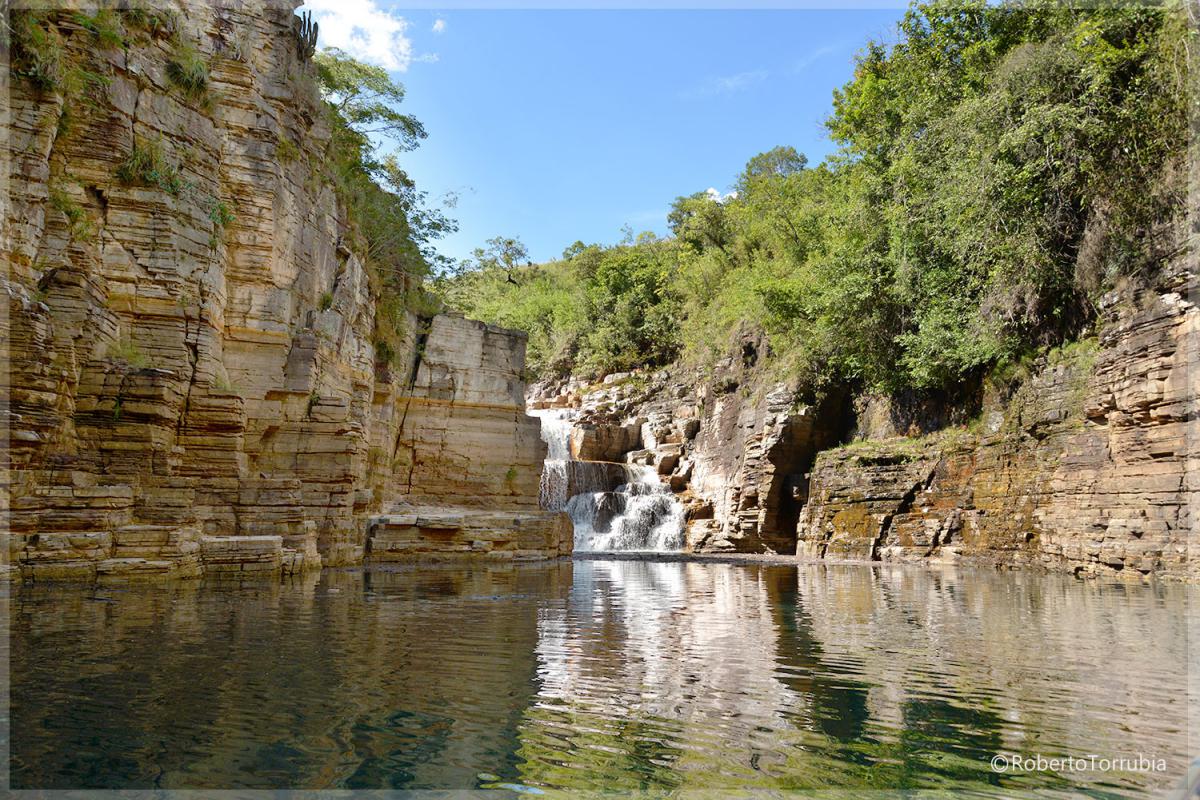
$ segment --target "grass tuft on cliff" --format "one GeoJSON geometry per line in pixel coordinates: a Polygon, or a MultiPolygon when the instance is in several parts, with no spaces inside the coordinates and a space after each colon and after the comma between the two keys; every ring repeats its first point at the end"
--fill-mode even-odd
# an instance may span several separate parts
{"type": "Polygon", "coordinates": [[[94,13],[74,12],[72,16],[73,21],[89,32],[101,48],[107,49],[124,47],[126,34],[121,15],[110,9],[98,9],[94,13]]]}
{"type": "Polygon", "coordinates": [[[209,80],[209,65],[194,45],[177,36],[172,45],[171,56],[166,65],[166,73],[169,80],[182,91],[185,96],[194,103],[203,104],[208,100],[209,80]]]}
{"type": "Polygon", "coordinates": [[[84,208],[61,183],[52,182],[49,187],[49,203],[51,208],[60,213],[66,218],[71,239],[75,241],[88,242],[93,241],[96,235],[96,229],[84,208]]]}
{"type": "Polygon", "coordinates": [[[61,86],[65,69],[63,39],[56,27],[49,23],[47,13],[21,9],[11,14],[8,22],[11,51],[11,66],[14,76],[26,79],[41,91],[50,92],[58,90],[61,86]]]}
{"type": "Polygon", "coordinates": [[[116,170],[116,178],[125,185],[154,187],[173,195],[177,195],[184,189],[184,182],[180,175],[179,168],[166,157],[161,142],[148,140],[137,140],[129,156],[116,170]]]}

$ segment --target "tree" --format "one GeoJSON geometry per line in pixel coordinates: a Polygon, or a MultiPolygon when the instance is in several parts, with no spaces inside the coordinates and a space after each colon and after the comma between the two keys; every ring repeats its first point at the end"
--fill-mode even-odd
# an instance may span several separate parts
{"type": "Polygon", "coordinates": [[[314,57],[319,82],[326,100],[351,129],[364,136],[380,136],[391,140],[403,150],[413,150],[427,135],[421,123],[411,116],[399,112],[395,107],[403,101],[405,94],[404,86],[392,80],[384,68],[359,62],[337,48],[327,48],[314,57]]]}
{"type": "Polygon", "coordinates": [[[395,152],[414,149],[426,134],[418,120],[395,109],[405,96],[404,87],[391,79],[385,69],[360,62],[332,47],[314,56],[318,81],[328,106],[333,130],[326,159],[359,237],[359,250],[394,291],[407,291],[410,276],[425,276],[449,262],[435,250],[434,242],[458,228],[440,207],[430,204],[427,193],[419,190],[400,164],[395,152]]]}
{"type": "Polygon", "coordinates": [[[456,229],[456,223],[438,207],[429,203],[427,193],[420,191],[402,167],[396,153],[413,149],[426,134],[419,121],[395,108],[404,99],[404,89],[381,68],[359,62],[337,49],[328,49],[314,56],[315,72],[332,132],[323,161],[349,221],[346,243],[363,258],[379,301],[375,332],[377,353],[396,353],[408,309],[426,304],[428,296],[423,283],[436,271],[445,269],[449,261],[436,251],[435,241],[456,229]]]}
{"type": "Polygon", "coordinates": [[[521,272],[531,277],[514,288],[497,269],[482,312],[530,327],[538,365],[587,373],[661,364],[682,352],[691,359],[720,358],[747,332],[766,335],[773,364],[813,392],[832,384],[877,391],[942,390],[971,385],[990,369],[1088,333],[1101,296],[1119,282],[1146,285],[1181,249],[1186,205],[1187,57],[1198,39],[1177,0],[1154,4],[1061,4],[958,0],[914,4],[903,18],[895,43],[871,42],[857,59],[852,79],[836,92],[828,128],[840,151],[813,168],[793,147],[779,146],[751,158],[725,198],[698,193],[675,199],[668,217],[671,240],[636,239],[628,227],[619,246],[569,247],[562,262],[521,272]]]}
{"type": "Polygon", "coordinates": [[[705,192],[697,192],[684,197],[678,197],[672,204],[667,219],[669,228],[678,240],[698,251],[708,248],[715,248],[726,254],[731,235],[723,204],[705,192]]]}
{"type": "Polygon", "coordinates": [[[778,146],[750,159],[736,183],[737,196],[748,212],[751,219],[767,220],[777,234],[785,238],[798,257],[803,258],[804,237],[792,212],[799,203],[796,195],[800,184],[800,177],[808,164],[806,156],[797,152],[793,146],[778,146]]]}
{"type": "Polygon", "coordinates": [[[791,146],[778,146],[770,150],[759,154],[750,159],[739,179],[737,187],[739,194],[746,191],[757,181],[769,181],[773,179],[784,179],[803,170],[808,165],[807,157],[799,153],[791,146]]]}
{"type": "Polygon", "coordinates": [[[487,240],[487,248],[474,248],[473,255],[476,268],[484,271],[499,270],[503,272],[506,282],[519,285],[515,277],[515,270],[523,264],[532,267],[527,248],[519,238],[498,236],[487,240]]]}
{"type": "Polygon", "coordinates": [[[577,240],[566,248],[564,250],[561,257],[565,260],[569,260],[581,254],[585,251],[587,246],[580,240],[577,240]]]}

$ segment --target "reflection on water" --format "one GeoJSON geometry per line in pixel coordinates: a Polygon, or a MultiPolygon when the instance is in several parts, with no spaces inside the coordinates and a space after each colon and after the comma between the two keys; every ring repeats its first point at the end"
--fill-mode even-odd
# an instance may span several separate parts
{"type": "Polygon", "coordinates": [[[527,788],[614,791],[749,787],[779,790],[841,788],[955,788],[958,793],[1017,792],[1135,796],[1176,783],[1186,763],[1185,593],[1182,587],[1130,587],[1051,576],[910,567],[737,565],[586,560],[545,566],[411,569],[393,572],[328,572],[284,585],[192,585],[116,588],[20,587],[12,598],[12,780],[14,787],[210,787],[477,788],[510,784],[527,788]],[[1168,773],[996,774],[988,766],[993,755],[1011,754],[1166,758],[1168,773]]]}

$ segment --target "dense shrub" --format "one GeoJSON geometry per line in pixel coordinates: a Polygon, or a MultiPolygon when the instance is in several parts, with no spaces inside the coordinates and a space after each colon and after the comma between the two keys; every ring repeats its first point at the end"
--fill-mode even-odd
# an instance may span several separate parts
{"type": "Polygon", "coordinates": [[[888,391],[945,388],[979,376],[1030,351],[1083,336],[1095,319],[1098,297],[1121,280],[1148,282],[1179,247],[1186,143],[1187,49],[1197,44],[1180,5],[1045,4],[964,2],[915,4],[903,18],[895,45],[871,43],[857,57],[853,79],[835,93],[828,128],[840,150],[816,168],[792,148],[780,147],[751,159],[728,199],[699,194],[678,198],[670,213],[672,239],[581,250],[563,262],[520,270],[514,281],[480,271],[457,280],[471,282],[472,291],[452,295],[465,310],[531,330],[535,368],[545,371],[601,371],[661,363],[679,351],[699,363],[728,353],[736,336],[752,330],[767,334],[775,363],[816,392],[831,381],[888,391]]]}
{"type": "Polygon", "coordinates": [[[673,242],[644,237],[640,242],[608,247],[574,245],[559,261],[538,265],[514,263],[510,245],[525,252],[517,240],[492,239],[492,249],[478,250],[463,274],[441,283],[441,289],[449,304],[472,316],[529,332],[528,361],[533,372],[540,375],[577,373],[598,374],[668,363],[678,354],[680,309],[677,292],[678,246],[673,242]]]}

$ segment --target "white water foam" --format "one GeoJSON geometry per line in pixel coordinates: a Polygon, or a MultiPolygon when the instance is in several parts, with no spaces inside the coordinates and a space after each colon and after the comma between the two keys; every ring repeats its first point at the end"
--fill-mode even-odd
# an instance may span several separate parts
{"type": "Polygon", "coordinates": [[[612,492],[581,493],[571,497],[566,506],[575,527],[575,550],[580,551],[646,551],[667,552],[680,550],[683,545],[684,509],[652,467],[636,465],[627,467],[632,479],[612,492]]]}
{"type": "Polygon", "coordinates": [[[547,444],[547,452],[541,476],[539,499],[541,505],[545,510],[560,511],[564,509],[569,499],[569,484],[568,463],[570,457],[569,437],[574,413],[568,410],[554,409],[536,409],[528,411],[528,415],[539,419],[541,426],[540,432],[542,440],[547,444]]]}
{"type": "Polygon", "coordinates": [[[598,462],[583,462],[572,459],[569,442],[575,411],[559,409],[543,409],[528,412],[541,420],[541,435],[547,446],[547,455],[542,473],[540,499],[543,508],[554,511],[565,510],[571,516],[575,531],[575,551],[583,552],[634,551],[669,552],[681,550],[684,542],[684,509],[653,467],[641,465],[622,465],[618,467],[598,462]],[[615,469],[624,469],[625,482],[610,490],[615,469]]]}

